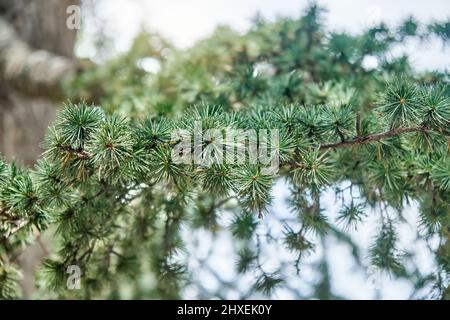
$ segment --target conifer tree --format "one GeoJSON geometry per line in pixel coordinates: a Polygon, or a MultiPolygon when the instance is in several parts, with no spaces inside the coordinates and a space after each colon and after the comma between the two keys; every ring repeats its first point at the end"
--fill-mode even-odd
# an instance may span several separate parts
{"type": "MultiPolygon", "coordinates": [[[[137,38],[130,52],[104,65],[85,72],[67,86],[67,95],[72,99],[61,108],[42,145],[43,153],[34,168],[28,169],[14,163],[0,161],[0,298],[20,297],[17,256],[26,244],[43,234],[51,235],[53,248],[37,274],[41,297],[60,298],[121,298],[121,286],[132,283],[133,297],[168,298],[180,297],[183,287],[193,282],[190,269],[183,257],[189,254],[182,231],[202,228],[214,235],[218,228],[228,228],[237,246],[236,272],[253,276],[254,282],[247,295],[257,292],[270,296],[276,288],[289,286],[281,270],[267,272],[262,257],[262,238],[272,236],[257,234],[258,223],[271,213],[274,184],[282,179],[290,189],[289,203],[293,218],[285,223],[282,237],[278,240],[296,257],[288,264],[302,276],[301,264],[304,258],[321,247],[325,250],[325,238],[333,236],[350,247],[359,264],[362,260],[357,246],[347,234],[370,215],[378,214],[378,233],[368,250],[371,266],[412,283],[416,289],[428,288],[427,297],[448,298],[450,274],[450,92],[448,72],[415,73],[407,57],[390,58],[388,52],[407,38],[429,39],[438,37],[447,46],[450,39],[450,23],[439,21],[423,26],[410,17],[393,29],[381,24],[356,35],[324,30],[322,8],[312,4],[299,18],[270,22],[258,17],[249,31],[242,35],[222,26],[209,38],[186,50],[177,50],[156,34],[143,34],[137,38]],[[238,162],[205,164],[192,161],[175,162],[173,151],[186,136],[191,140],[199,123],[203,134],[209,129],[219,129],[219,137],[232,130],[278,130],[278,144],[256,137],[259,148],[267,142],[279,162],[274,173],[264,173],[261,163],[238,162]],[[414,264],[414,257],[399,246],[397,226],[404,220],[402,212],[410,203],[420,208],[419,237],[439,244],[432,246],[436,267],[432,274],[424,274],[414,264]],[[342,201],[337,220],[330,220],[320,196],[331,187],[342,201]],[[83,271],[81,290],[67,290],[67,268],[74,265],[83,271]],[[150,55],[162,66],[158,73],[145,73],[138,63],[150,55]],[[364,62],[369,57],[379,61],[376,69],[366,68],[364,62]],[[219,221],[219,215],[228,215],[231,222],[225,225],[219,221]],[[149,287],[142,288],[141,281],[150,283],[149,287]]],[[[322,259],[318,269],[322,276],[311,298],[336,298],[330,287],[327,261],[322,259]]],[[[194,152],[201,156],[221,157],[214,137],[208,136],[194,152]]],[[[248,146],[251,141],[238,138],[237,146],[248,146]]]]}

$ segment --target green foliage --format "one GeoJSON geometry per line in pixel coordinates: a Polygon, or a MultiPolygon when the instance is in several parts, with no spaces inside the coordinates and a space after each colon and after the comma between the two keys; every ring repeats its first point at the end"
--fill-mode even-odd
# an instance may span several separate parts
{"type": "Polygon", "coordinates": [[[253,251],[246,247],[245,247],[240,251],[238,253],[238,259],[236,265],[237,272],[244,273],[252,269],[253,269],[255,262],[257,256],[256,255],[253,251]]]}
{"type": "Polygon", "coordinates": [[[444,159],[435,165],[432,171],[432,179],[438,184],[441,189],[445,191],[449,191],[450,189],[450,163],[448,160],[448,158],[444,158],[444,159]]]}
{"type": "Polygon", "coordinates": [[[271,176],[262,174],[260,168],[257,166],[246,166],[237,172],[236,183],[236,191],[242,208],[251,212],[257,212],[261,218],[264,211],[265,211],[271,200],[271,193],[270,193],[273,183],[273,179],[271,176]]]}
{"type": "Polygon", "coordinates": [[[14,269],[5,267],[0,264],[0,296],[4,299],[12,299],[20,297],[20,287],[18,282],[20,279],[20,275],[18,271],[14,269]]]}
{"type": "Polygon", "coordinates": [[[439,86],[434,86],[431,88],[423,88],[422,90],[423,92],[421,97],[420,106],[420,111],[419,118],[423,120],[421,124],[428,127],[433,127],[445,129],[450,125],[450,105],[448,97],[448,93],[446,93],[447,88],[439,86]]]}
{"type": "Polygon", "coordinates": [[[75,105],[70,102],[61,112],[57,120],[56,126],[61,136],[63,147],[70,148],[76,151],[83,148],[86,141],[88,141],[97,131],[99,122],[102,118],[102,111],[98,108],[93,108],[83,103],[79,105],[75,105]]]}
{"type": "Polygon", "coordinates": [[[232,223],[231,228],[231,230],[234,236],[239,239],[251,239],[252,236],[257,226],[257,222],[252,214],[246,213],[248,212],[244,212],[241,214],[236,216],[232,223]]]}
{"type": "Polygon", "coordinates": [[[303,153],[300,157],[297,163],[297,167],[294,171],[293,178],[295,183],[299,185],[304,185],[309,186],[313,188],[317,188],[329,184],[331,180],[334,170],[333,166],[329,162],[329,158],[326,153],[321,153],[318,148],[314,150],[309,150],[303,153]]]}
{"type": "Polygon", "coordinates": [[[285,227],[284,236],[284,242],[287,248],[293,252],[297,252],[302,255],[309,254],[311,250],[312,252],[314,249],[314,244],[306,239],[304,235],[300,232],[296,232],[293,230],[288,226],[285,227]]]}
{"type": "Polygon", "coordinates": [[[228,166],[217,164],[213,164],[211,167],[203,169],[200,173],[200,178],[203,183],[203,188],[208,192],[217,196],[228,196],[231,191],[233,187],[233,169],[228,166]]]}

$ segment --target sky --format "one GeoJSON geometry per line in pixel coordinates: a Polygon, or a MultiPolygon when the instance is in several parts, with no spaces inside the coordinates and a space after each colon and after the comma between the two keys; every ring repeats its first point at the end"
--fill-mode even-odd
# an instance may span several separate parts
{"type": "MultiPolygon", "coordinates": [[[[335,295],[349,299],[409,299],[414,291],[412,285],[408,281],[394,278],[386,273],[382,273],[370,267],[369,248],[379,230],[380,224],[380,211],[366,208],[367,215],[355,230],[345,231],[360,249],[365,268],[360,268],[352,257],[351,248],[332,237],[327,238],[326,258],[329,264],[332,290],[335,295]]],[[[263,242],[264,253],[262,258],[264,269],[268,273],[281,269],[289,285],[299,290],[305,297],[312,292],[311,282],[317,280],[317,264],[324,252],[319,245],[312,254],[302,259],[298,276],[293,266],[296,256],[289,252],[281,241],[285,223],[289,220],[289,226],[296,230],[298,226],[290,220],[295,218],[296,214],[289,209],[286,201],[290,195],[289,187],[285,181],[279,179],[273,189],[274,198],[269,212],[259,223],[256,233],[264,237],[269,229],[271,235],[280,240],[263,242]],[[287,262],[288,268],[282,266],[283,262],[287,262]]],[[[218,271],[223,280],[232,281],[237,275],[234,269],[236,257],[236,244],[227,226],[234,217],[224,210],[219,221],[225,227],[218,232],[215,240],[207,231],[186,229],[183,237],[189,251],[188,264],[193,272],[193,278],[202,283],[205,288],[213,291],[218,290],[228,299],[240,298],[234,289],[222,288],[208,268],[199,267],[198,260],[207,259],[210,269],[218,271]]],[[[399,240],[398,246],[400,250],[414,253],[415,262],[422,273],[427,274],[434,271],[434,259],[427,246],[438,247],[438,238],[432,238],[427,242],[422,239],[416,239],[419,214],[416,205],[405,206],[402,214],[405,221],[395,225],[399,240]]],[[[335,196],[333,188],[329,188],[321,195],[321,205],[329,221],[334,225],[341,205],[335,196]]],[[[237,287],[244,291],[255,281],[255,273],[251,272],[238,280],[237,287]]],[[[291,291],[281,289],[275,291],[274,298],[281,299],[298,299],[291,291]]],[[[197,286],[190,286],[185,290],[184,297],[190,299],[197,299],[199,292],[197,286]]],[[[353,191],[355,199],[358,199],[357,191],[353,191]]],[[[429,287],[420,294],[428,294],[429,287]]],[[[308,240],[314,240],[309,233],[308,240]]],[[[250,298],[264,298],[257,295],[250,298]]]]}
{"type": "MultiPolygon", "coordinates": [[[[190,47],[197,41],[210,35],[218,25],[226,24],[243,33],[249,27],[252,19],[258,12],[265,18],[271,20],[279,16],[298,17],[308,1],[273,0],[126,0],[95,1],[96,16],[107,24],[108,35],[114,38],[117,52],[126,51],[135,35],[144,27],[150,30],[156,30],[180,48],[190,47]]],[[[440,0],[415,1],[407,0],[338,0],[321,0],[317,2],[327,8],[326,25],[333,30],[354,33],[382,21],[392,26],[413,14],[420,22],[450,18],[450,0],[440,0]]],[[[327,259],[332,262],[333,289],[338,293],[348,298],[359,299],[370,299],[375,297],[375,291],[365,274],[355,271],[348,247],[332,242],[327,259]]],[[[443,49],[441,42],[436,41],[425,44],[410,43],[396,49],[391,55],[399,55],[407,51],[413,65],[417,70],[450,69],[450,48],[443,49]]],[[[220,270],[222,275],[231,279],[234,275],[230,257],[233,253],[230,233],[225,231],[215,240],[208,240],[208,235],[200,233],[192,237],[190,246],[194,247],[197,236],[203,239],[203,247],[215,246],[211,261],[213,268],[220,270]]],[[[414,227],[417,223],[417,207],[411,206],[404,211],[407,222],[399,228],[400,239],[405,248],[413,246],[422,265],[423,271],[430,271],[433,267],[432,259],[423,242],[415,242],[412,237],[415,233],[414,227]]],[[[389,299],[407,299],[412,291],[411,286],[405,282],[384,277],[381,281],[380,298],[389,299]]],[[[368,247],[375,234],[377,224],[374,217],[366,221],[359,231],[352,234],[353,239],[364,247],[368,247]]],[[[274,189],[275,197],[273,208],[285,213],[289,211],[284,200],[289,192],[285,184],[279,182],[274,189]]],[[[336,216],[337,208],[331,191],[323,196],[331,219],[336,216]]],[[[211,288],[215,286],[213,278],[207,276],[207,272],[202,271],[199,275],[211,288]]],[[[89,56],[90,50],[88,45],[78,47],[79,56],[89,56]]],[[[194,288],[188,288],[184,297],[196,298],[198,293],[194,288]]],[[[277,223],[269,217],[264,222],[262,227],[273,226],[277,223]]],[[[289,292],[280,292],[277,298],[290,298],[289,292]]],[[[82,31],[88,34],[95,25],[84,24],[88,29],[82,31]]],[[[306,274],[313,274],[313,270],[305,269],[306,274]]],[[[232,291],[227,298],[235,298],[232,291]]],[[[289,255],[278,250],[277,254],[289,255]]]]}

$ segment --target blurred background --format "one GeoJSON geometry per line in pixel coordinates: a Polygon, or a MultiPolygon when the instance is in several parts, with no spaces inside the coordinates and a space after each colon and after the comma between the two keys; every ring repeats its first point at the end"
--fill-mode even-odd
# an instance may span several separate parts
{"type": "MultiPolygon", "coordinates": [[[[111,77],[100,76],[68,83],[76,75],[96,65],[106,65],[117,60],[122,64],[135,63],[129,53],[138,52],[137,66],[140,72],[156,74],[162,69],[158,57],[168,55],[173,51],[187,49],[213,34],[217,28],[225,25],[240,34],[247,32],[259,18],[274,22],[279,17],[295,18],[300,16],[308,5],[308,1],[270,0],[166,0],[162,1],[146,0],[0,0],[0,107],[0,152],[9,160],[14,159],[23,164],[32,165],[41,152],[39,147],[48,126],[62,102],[76,95],[86,96],[91,101],[98,102],[107,90],[117,90],[113,87],[106,89],[96,81],[114,81],[111,77]],[[71,5],[80,6],[81,28],[70,29],[65,26],[69,15],[66,10],[71,5]],[[154,41],[143,50],[148,56],[142,55],[142,43],[135,41],[143,34],[153,34],[145,41],[154,41]],[[84,80],[89,83],[90,92],[84,94],[84,80]]],[[[329,241],[326,256],[319,250],[309,257],[302,269],[302,278],[295,277],[295,272],[287,276],[289,285],[274,292],[273,298],[300,298],[310,296],[316,288],[313,284],[320,280],[315,272],[319,261],[327,259],[330,278],[325,282],[332,287],[335,297],[363,299],[378,298],[403,299],[413,297],[417,293],[411,283],[372,271],[364,271],[353,263],[351,248],[336,241],[329,241]]],[[[188,260],[194,284],[183,289],[181,296],[185,298],[213,297],[240,298],[254,279],[243,277],[237,281],[230,258],[233,254],[232,238],[229,231],[223,230],[213,237],[209,232],[200,230],[191,234],[186,231],[184,237],[193,258],[188,260]]],[[[330,30],[355,34],[384,22],[390,27],[395,26],[403,19],[413,16],[421,23],[448,19],[450,15],[450,2],[446,0],[408,1],[370,0],[352,1],[348,0],[330,1],[321,0],[317,2],[326,9],[324,24],[330,30]]],[[[445,72],[450,66],[450,50],[438,38],[427,41],[406,40],[390,48],[387,59],[395,60],[407,53],[411,67],[420,72],[436,70],[445,72]]],[[[415,252],[420,258],[422,271],[426,273],[434,268],[427,241],[415,241],[417,208],[411,205],[405,212],[405,222],[399,231],[402,245],[415,252]]],[[[270,215],[260,224],[259,234],[265,234],[269,229],[274,236],[283,234],[283,221],[289,218],[289,210],[284,200],[290,192],[282,180],[275,187],[274,203],[270,215]]],[[[23,286],[28,297],[33,295],[33,272],[39,260],[48,253],[44,246],[35,245],[28,248],[20,257],[26,277],[23,286]]],[[[291,260],[290,251],[266,242],[265,268],[279,268],[279,260],[291,260]]],[[[376,223],[368,218],[357,231],[351,233],[354,242],[362,248],[367,248],[373,235],[376,223]]],[[[323,196],[330,219],[336,218],[338,207],[334,191],[330,189],[323,196]]],[[[363,61],[364,68],[378,68],[378,59],[370,58],[363,61]]],[[[132,112],[123,104],[119,111],[129,116],[132,112]]],[[[139,101],[135,101],[133,106],[139,113],[139,101]]],[[[230,219],[223,215],[224,225],[230,219]]],[[[111,98],[109,106],[114,106],[115,101],[111,98]]]]}

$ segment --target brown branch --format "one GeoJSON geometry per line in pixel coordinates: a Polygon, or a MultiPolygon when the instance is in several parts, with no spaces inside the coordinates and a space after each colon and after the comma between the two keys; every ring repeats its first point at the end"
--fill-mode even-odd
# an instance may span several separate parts
{"type": "Polygon", "coordinates": [[[5,238],[7,239],[16,234],[33,223],[32,222],[31,220],[24,220],[21,225],[17,226],[14,230],[11,230],[7,236],[5,238]]]}
{"type": "Polygon", "coordinates": [[[63,82],[69,80],[76,74],[78,67],[77,61],[66,57],[55,54],[46,50],[40,50],[33,48],[20,38],[13,27],[8,21],[0,17],[0,79],[5,80],[13,85],[20,90],[33,95],[43,95],[59,97],[64,95],[62,86],[63,82]]]}
{"type": "Polygon", "coordinates": [[[366,135],[361,137],[357,136],[357,137],[351,140],[336,143],[320,145],[321,150],[329,149],[333,149],[350,146],[366,144],[379,141],[395,136],[405,133],[417,132],[421,132],[429,130],[427,127],[418,127],[395,128],[385,132],[373,134],[366,135]]]}
{"type": "Polygon", "coordinates": [[[69,153],[77,157],[78,159],[83,160],[89,159],[90,155],[85,151],[81,148],[79,149],[75,149],[70,146],[66,145],[59,145],[59,148],[64,151],[69,153]]]}

